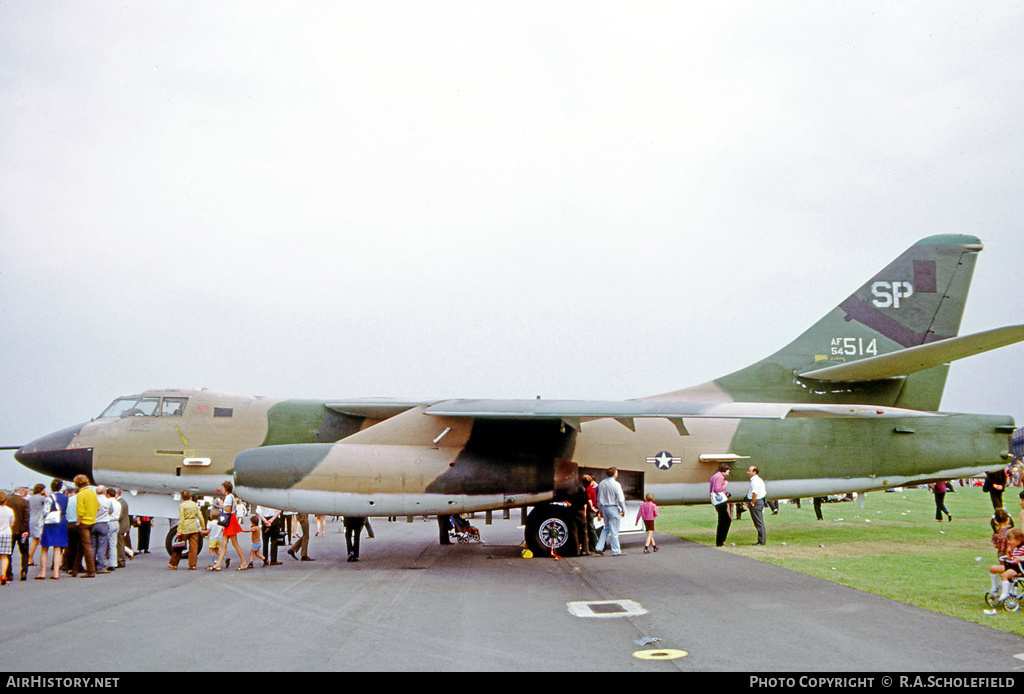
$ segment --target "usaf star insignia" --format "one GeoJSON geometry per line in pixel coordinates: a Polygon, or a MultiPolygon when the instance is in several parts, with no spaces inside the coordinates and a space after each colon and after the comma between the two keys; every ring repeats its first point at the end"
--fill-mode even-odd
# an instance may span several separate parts
{"type": "Polygon", "coordinates": [[[681,458],[675,457],[670,453],[666,451],[662,451],[655,456],[646,458],[648,464],[654,464],[659,470],[669,470],[673,464],[681,463],[681,458]]]}

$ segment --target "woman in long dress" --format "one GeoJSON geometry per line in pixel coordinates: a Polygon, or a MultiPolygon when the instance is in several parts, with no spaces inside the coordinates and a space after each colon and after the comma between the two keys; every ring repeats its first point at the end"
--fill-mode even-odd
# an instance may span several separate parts
{"type": "Polygon", "coordinates": [[[47,497],[46,492],[46,485],[39,483],[34,486],[32,493],[28,498],[29,512],[29,566],[35,566],[35,555],[36,549],[40,544],[43,522],[43,506],[47,497]]]}

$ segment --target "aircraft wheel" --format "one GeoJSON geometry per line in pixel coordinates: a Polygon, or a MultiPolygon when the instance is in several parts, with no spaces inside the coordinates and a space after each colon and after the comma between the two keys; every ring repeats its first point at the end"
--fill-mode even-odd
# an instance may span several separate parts
{"type": "MultiPolygon", "coordinates": [[[[174,542],[177,531],[177,525],[173,525],[170,529],[165,539],[165,549],[168,555],[169,556],[173,556],[172,546],[174,542]]],[[[201,555],[204,545],[204,539],[201,534],[199,538],[197,555],[201,555]]]]}
{"type": "Polygon", "coordinates": [[[559,556],[575,555],[575,551],[570,551],[573,528],[571,512],[568,508],[555,504],[547,504],[536,507],[528,516],[526,524],[526,542],[529,549],[533,552],[534,556],[543,557],[551,556],[552,551],[559,556]]]}

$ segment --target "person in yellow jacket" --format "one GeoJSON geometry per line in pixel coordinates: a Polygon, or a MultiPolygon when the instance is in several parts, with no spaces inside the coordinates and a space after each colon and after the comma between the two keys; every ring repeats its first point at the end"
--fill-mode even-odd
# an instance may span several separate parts
{"type": "Polygon", "coordinates": [[[84,557],[86,573],[82,574],[82,578],[91,578],[95,576],[95,563],[92,549],[91,534],[99,507],[99,503],[95,490],[90,487],[88,478],[84,475],[77,475],[74,482],[78,491],[76,498],[78,521],[76,531],[79,536],[79,542],[75,560],[72,566],[72,576],[78,576],[77,570],[81,566],[81,562],[84,557]]]}
{"type": "MultiPolygon", "coordinates": [[[[205,520],[197,504],[192,499],[189,491],[185,490],[181,492],[182,502],[179,507],[179,519],[176,539],[183,541],[188,548],[188,570],[196,570],[200,534],[205,532],[205,520]]],[[[176,570],[181,559],[184,546],[174,546],[174,552],[169,563],[169,568],[176,570]]]]}

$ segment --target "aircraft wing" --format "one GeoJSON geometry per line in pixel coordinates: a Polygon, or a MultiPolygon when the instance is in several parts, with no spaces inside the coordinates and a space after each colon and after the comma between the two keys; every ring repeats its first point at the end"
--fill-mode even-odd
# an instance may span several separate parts
{"type": "Polygon", "coordinates": [[[892,353],[800,373],[799,378],[831,382],[854,382],[873,381],[901,377],[1024,340],[1024,324],[1000,328],[965,336],[955,337],[905,349],[892,353]]]}
{"type": "Polygon", "coordinates": [[[330,401],[324,404],[329,409],[342,414],[358,417],[383,420],[395,416],[415,407],[427,404],[421,401],[409,401],[385,398],[365,398],[340,401],[330,401]]]}
{"type": "Polygon", "coordinates": [[[786,405],[745,403],[743,407],[736,407],[734,403],[619,401],[537,400],[488,400],[458,399],[440,402],[426,408],[425,415],[486,419],[527,420],[560,420],[578,431],[583,421],[612,418],[635,432],[634,419],[639,418],[665,418],[672,422],[683,436],[687,434],[682,418],[755,418],[780,419],[785,417],[790,409],[786,405]]]}

